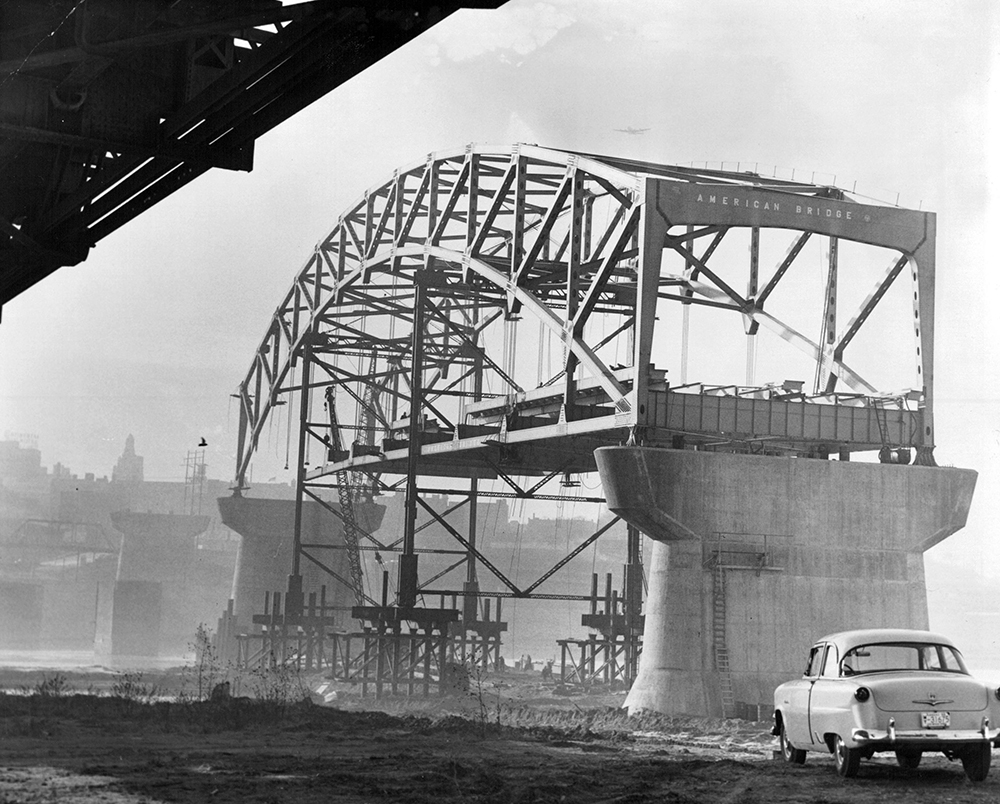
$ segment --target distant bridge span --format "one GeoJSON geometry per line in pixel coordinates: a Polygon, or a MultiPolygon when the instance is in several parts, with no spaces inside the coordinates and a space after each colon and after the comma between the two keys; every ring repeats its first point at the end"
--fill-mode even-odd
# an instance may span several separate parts
{"type": "MultiPolygon", "coordinates": [[[[524,145],[474,146],[431,154],[366,192],[316,245],[278,306],[241,385],[236,487],[242,489],[268,418],[281,404],[298,423],[300,481],[314,484],[347,469],[357,478],[424,475],[505,478],[518,496],[529,494],[513,478],[593,472],[595,447],[625,442],[726,451],[814,456],[878,450],[884,460],[933,464],[934,213],[857,202],[845,190],[749,173],[687,168],[524,145]],[[741,322],[748,349],[746,383],[709,385],[686,381],[690,313],[695,306],[741,322]],[[847,349],[897,281],[912,281],[912,307],[885,342],[884,362],[912,364],[913,388],[888,392],[847,363],[847,349]],[[810,360],[814,382],[755,385],[752,369],[760,326],[776,334],[810,360]],[[819,241],[825,248],[817,294],[807,298],[794,287],[805,255],[819,241]],[[841,242],[861,245],[878,257],[878,267],[841,250],[841,242]],[[681,351],[681,382],[668,382],[665,367],[681,351]],[[765,265],[768,244],[777,243],[785,255],[765,265]],[[849,316],[839,311],[853,291],[849,316]]],[[[721,361],[729,355],[713,342],[711,348],[721,361]]]]}

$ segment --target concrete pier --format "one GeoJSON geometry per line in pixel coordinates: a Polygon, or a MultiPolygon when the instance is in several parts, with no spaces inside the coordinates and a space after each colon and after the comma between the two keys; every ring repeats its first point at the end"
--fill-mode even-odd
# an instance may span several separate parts
{"type": "Polygon", "coordinates": [[[41,584],[28,581],[5,581],[0,581],[0,646],[9,649],[30,649],[37,648],[42,627],[44,599],[44,590],[41,584]]]}
{"type": "Polygon", "coordinates": [[[817,637],[840,630],[882,626],[926,628],[928,621],[922,553],[965,525],[977,476],[972,470],[630,447],[608,447],[594,452],[610,508],[656,541],[645,563],[649,581],[643,649],[638,677],[625,702],[629,710],[721,716],[724,687],[731,686],[736,704],[767,708],[776,685],[800,675],[807,649],[817,637]],[[729,671],[720,670],[719,647],[728,658],[729,671]]]}
{"type": "MultiPolygon", "coordinates": [[[[234,609],[241,630],[260,630],[251,626],[252,615],[264,613],[265,593],[286,592],[292,565],[294,539],[295,501],[231,496],[219,498],[218,503],[223,523],[241,536],[232,594],[234,609]]],[[[350,578],[350,571],[343,538],[342,519],[318,503],[310,500],[303,503],[301,537],[303,544],[328,545],[339,549],[314,549],[309,551],[341,577],[350,578]]],[[[318,593],[321,586],[326,585],[326,604],[343,607],[345,625],[355,601],[352,592],[309,560],[303,560],[300,566],[307,603],[310,590],[318,593]]],[[[385,507],[380,505],[355,503],[355,512],[359,527],[371,533],[380,526],[385,507]]]]}
{"type": "Polygon", "coordinates": [[[194,640],[195,632],[200,622],[212,623],[226,593],[219,594],[219,577],[213,577],[211,561],[202,559],[196,539],[208,526],[210,517],[123,511],[111,514],[112,525],[123,535],[114,592],[113,623],[111,633],[111,653],[117,655],[182,655],[194,640]],[[206,594],[222,601],[204,599],[206,594]]]}

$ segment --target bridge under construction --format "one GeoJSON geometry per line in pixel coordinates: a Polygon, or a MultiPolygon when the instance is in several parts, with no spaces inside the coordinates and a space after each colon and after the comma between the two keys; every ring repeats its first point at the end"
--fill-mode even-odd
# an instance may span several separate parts
{"type": "MultiPolygon", "coordinates": [[[[560,641],[568,681],[623,680],[631,685],[628,706],[674,712],[729,714],[761,707],[815,634],[865,624],[925,627],[927,616],[922,553],[965,525],[976,473],[934,465],[935,214],[863,197],[847,186],[749,164],[678,166],[527,145],[473,146],[436,153],[385,176],[333,222],[310,253],[290,257],[291,288],[277,306],[236,395],[241,409],[233,496],[219,502],[222,518],[242,535],[233,604],[220,621],[221,640],[244,661],[278,659],[323,666],[375,693],[444,689],[452,661],[498,662],[507,600],[569,597],[589,602],[589,639],[560,641]],[[530,582],[518,581],[483,536],[483,510],[502,499],[554,505],[585,485],[574,499],[611,509],[586,537],[530,582]],[[577,594],[553,592],[550,580],[597,541],[625,528],[620,584],[595,579],[577,594]],[[285,429],[296,481],[295,500],[264,499],[249,478],[274,429],[285,429]],[[404,495],[403,520],[385,519],[388,492],[404,495]]],[[[0,8],[1,122],[0,305],[58,268],[82,261],[97,242],[210,169],[251,170],[255,139],[459,8],[496,8],[502,0],[246,3],[13,1],[0,8]]],[[[188,523],[160,523],[152,516],[118,518],[123,533],[137,545],[168,532],[188,545],[188,523]]],[[[158,583],[139,560],[115,584],[158,583]]]]}
{"type": "Polygon", "coordinates": [[[592,639],[585,668],[601,667],[633,684],[630,707],[731,715],[737,705],[759,707],[816,631],[867,624],[878,610],[886,625],[927,626],[922,552],[965,524],[976,473],[936,467],[933,454],[935,214],[854,197],[850,191],[739,166],[734,170],[674,166],[525,145],[494,147],[473,144],[399,168],[346,209],[306,256],[271,319],[237,394],[241,411],[233,507],[252,502],[248,475],[262,437],[283,411],[293,441],[298,490],[286,535],[291,547],[288,585],[252,617],[266,646],[313,644],[332,621],[303,580],[303,566],[324,570],[332,587],[353,596],[359,630],[334,652],[340,673],[367,686],[441,684],[457,645],[487,664],[498,656],[501,599],[543,596],[545,581],[609,529],[603,526],[530,586],[513,582],[477,540],[477,501],[482,498],[552,499],[551,487],[599,471],[610,509],[629,524],[621,589],[590,590],[592,639]],[[397,489],[406,495],[401,533],[371,532],[353,510],[397,489]],[[303,513],[318,506],[339,520],[344,542],[335,546],[312,538],[303,513]],[[433,549],[421,535],[417,512],[430,516],[451,542],[452,550],[433,549]],[[459,500],[445,517],[425,503],[430,492],[459,500]],[[338,570],[326,555],[334,548],[346,560],[338,570]],[[643,557],[641,533],[653,540],[653,552],[643,557]],[[375,577],[363,564],[369,555],[380,561],[375,577]]]}

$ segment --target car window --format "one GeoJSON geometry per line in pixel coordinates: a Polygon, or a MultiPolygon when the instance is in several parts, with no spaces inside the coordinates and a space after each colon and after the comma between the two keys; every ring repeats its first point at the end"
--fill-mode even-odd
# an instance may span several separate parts
{"type": "Polygon", "coordinates": [[[950,672],[967,672],[958,652],[949,646],[939,645],[928,645],[921,648],[921,668],[926,669],[950,672]]]}
{"type": "Polygon", "coordinates": [[[885,643],[859,646],[847,652],[841,664],[841,673],[846,676],[863,673],[880,672],[899,670],[924,670],[966,673],[966,669],[959,653],[951,646],[913,643],[885,643]]]}
{"type": "Polygon", "coordinates": [[[826,645],[820,645],[814,646],[810,652],[809,657],[805,671],[805,676],[809,677],[818,675],[823,664],[823,657],[826,645]]]}
{"type": "Polygon", "coordinates": [[[839,673],[837,658],[838,652],[836,646],[830,645],[828,648],[825,661],[821,675],[828,677],[834,678],[838,677],[839,673]]]}
{"type": "Polygon", "coordinates": [[[920,666],[924,669],[939,670],[943,669],[940,654],[936,646],[927,645],[929,646],[923,646],[919,649],[920,657],[920,666]]]}

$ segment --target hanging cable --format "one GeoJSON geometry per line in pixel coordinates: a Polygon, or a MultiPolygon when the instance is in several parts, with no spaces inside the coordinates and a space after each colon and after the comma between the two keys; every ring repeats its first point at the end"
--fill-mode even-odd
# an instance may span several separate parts
{"type": "Polygon", "coordinates": [[[746,385],[753,387],[756,382],[757,340],[756,336],[748,333],[746,363],[746,385]]]}
{"type": "MultiPolygon", "coordinates": [[[[281,406],[277,406],[277,420],[274,425],[274,428],[280,433],[282,424],[281,419],[282,415],[283,415],[281,406]]],[[[274,441],[274,457],[280,461],[280,443],[278,440],[278,436],[275,436],[274,441]]]]}
{"type": "Polygon", "coordinates": [[[502,358],[501,356],[503,371],[509,375],[508,359],[510,335],[510,322],[508,319],[504,319],[502,341],[502,358]]]}
{"type": "Polygon", "coordinates": [[[272,442],[273,430],[275,425],[275,421],[273,416],[269,416],[268,422],[267,450],[269,454],[272,446],[272,442]]]}
{"type": "Polygon", "coordinates": [[[514,371],[517,343],[518,323],[519,319],[504,319],[503,363],[502,365],[504,373],[510,377],[514,377],[514,371]]]}
{"type": "Polygon", "coordinates": [[[537,379],[536,383],[538,387],[542,385],[544,375],[543,371],[544,349],[542,348],[545,334],[545,329],[543,322],[539,320],[538,325],[539,329],[538,340],[537,371],[536,373],[537,379]]]}
{"type": "MultiPolygon", "coordinates": [[[[290,414],[287,418],[286,443],[285,465],[284,469],[289,471],[291,436],[291,427],[292,417],[290,414]]],[[[291,370],[291,376],[290,389],[294,388],[295,382],[295,367],[293,366],[291,370]]],[[[292,403],[294,392],[290,390],[287,402],[290,407],[292,403]]]]}

